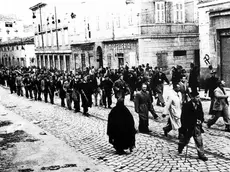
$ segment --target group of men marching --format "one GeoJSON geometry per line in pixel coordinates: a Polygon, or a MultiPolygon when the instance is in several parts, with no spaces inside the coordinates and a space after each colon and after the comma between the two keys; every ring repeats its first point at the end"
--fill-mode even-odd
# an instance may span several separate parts
{"type": "Polygon", "coordinates": [[[61,106],[66,107],[71,110],[73,102],[75,112],[80,112],[80,101],[83,108],[83,114],[88,115],[88,109],[93,104],[96,106],[103,106],[106,108],[111,108],[113,94],[118,100],[121,96],[123,99],[125,95],[130,94],[130,100],[134,102],[134,92],[141,89],[143,83],[145,83],[148,87],[149,92],[151,96],[151,102],[153,102],[152,96],[157,96],[158,100],[157,104],[161,106],[165,105],[163,97],[163,84],[166,80],[167,84],[169,82],[165,74],[163,73],[161,68],[156,67],[154,69],[148,65],[141,65],[137,67],[129,68],[128,67],[112,70],[107,68],[103,68],[98,70],[91,68],[85,71],[80,71],[75,74],[70,73],[56,72],[55,70],[51,70],[34,68],[6,68],[2,67],[0,71],[0,81],[2,85],[7,85],[10,89],[10,93],[17,93],[18,96],[25,96],[28,98],[40,101],[43,100],[47,103],[49,99],[50,104],[54,104],[54,97],[57,92],[61,100],[61,106]],[[95,102],[93,103],[92,97],[94,97],[95,102]]]}
{"type": "MultiPolygon", "coordinates": [[[[54,105],[54,97],[57,92],[61,100],[61,106],[72,110],[72,103],[75,112],[80,112],[80,102],[83,109],[83,114],[89,116],[88,110],[93,104],[96,106],[103,106],[106,108],[112,108],[112,95],[114,95],[120,105],[116,108],[124,110],[129,117],[130,115],[127,108],[123,107],[124,103],[124,99],[127,94],[130,94],[130,100],[134,102],[135,111],[139,116],[139,132],[143,133],[147,133],[151,132],[148,127],[149,116],[148,113],[150,111],[156,121],[160,118],[156,113],[153,106],[153,97],[155,97],[157,105],[164,107],[163,116],[169,115],[169,119],[167,125],[162,129],[166,138],[171,130],[178,130],[179,141],[178,152],[181,153],[183,149],[188,143],[191,137],[193,137],[197,147],[199,158],[205,161],[208,159],[204,154],[203,145],[201,134],[203,132],[202,125],[204,121],[204,114],[198,91],[199,91],[198,72],[192,63],[188,83],[187,81],[186,72],[181,66],[173,67],[172,71],[171,84],[162,70],[162,68],[155,67],[154,70],[149,64],[131,68],[126,67],[113,70],[106,68],[101,68],[95,71],[94,67],[89,68],[85,71],[80,71],[75,74],[69,73],[61,73],[54,70],[24,68],[26,69],[12,69],[0,68],[0,84],[9,86],[11,93],[17,93],[18,96],[25,96],[28,98],[40,101],[44,100],[47,104],[49,98],[50,103],[54,105]],[[166,102],[163,97],[163,90],[165,82],[173,85],[173,89],[167,97],[166,102]],[[93,103],[93,95],[95,103],[93,103]]],[[[218,82],[218,79],[213,76],[209,80],[205,92],[206,94],[208,89],[211,100],[210,112],[214,113],[212,118],[208,122],[209,129],[223,113],[226,124],[226,131],[230,131],[230,121],[228,111],[228,105],[227,96],[223,88],[224,82],[218,82]],[[217,108],[217,102],[222,104],[221,110],[217,108]]],[[[133,136],[132,138],[131,150],[134,145],[133,136]]],[[[131,128],[132,134],[136,133],[131,128]]]]}

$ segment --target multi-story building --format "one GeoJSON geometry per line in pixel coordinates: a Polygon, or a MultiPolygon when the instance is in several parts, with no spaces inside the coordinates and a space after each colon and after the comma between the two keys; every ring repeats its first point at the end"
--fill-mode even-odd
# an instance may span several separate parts
{"type": "Polygon", "coordinates": [[[166,70],[171,68],[173,66],[180,65],[184,67],[185,69],[189,69],[190,63],[192,62],[199,67],[199,38],[198,31],[197,4],[197,0],[169,0],[165,1],[153,0],[142,0],[141,7],[141,14],[139,46],[139,62],[147,62],[154,66],[159,66],[166,70]]]}
{"type": "Polygon", "coordinates": [[[201,65],[201,78],[206,78],[206,76],[209,72],[209,67],[211,64],[213,68],[217,70],[218,75],[223,79],[224,79],[228,87],[230,86],[230,67],[229,69],[230,61],[230,53],[229,49],[230,45],[230,2],[227,0],[204,0],[199,2],[198,6],[199,14],[199,25],[200,43],[201,65]]]}
{"type": "Polygon", "coordinates": [[[48,10],[48,5],[40,3],[30,8],[33,12],[35,30],[35,40],[37,60],[40,67],[55,67],[62,70],[73,71],[77,69],[84,69],[88,66],[117,68],[124,65],[135,66],[148,63],[153,66],[160,66],[167,70],[171,67],[178,64],[188,68],[190,63],[194,62],[199,66],[199,45],[196,0],[124,0],[118,1],[104,0],[98,1],[86,1],[78,4],[77,9],[71,8],[64,12],[64,17],[59,12],[57,7],[54,13],[51,12],[55,10],[48,10]],[[94,8],[97,6],[104,7],[103,9],[99,8],[94,8]]]}
{"type": "Polygon", "coordinates": [[[105,10],[93,10],[96,5],[101,5],[95,2],[85,3],[81,13],[85,17],[79,19],[77,27],[80,27],[77,34],[73,34],[74,39],[71,39],[71,47],[74,59],[79,61],[73,63],[78,65],[78,67],[82,68],[93,65],[97,67],[104,66],[106,67],[117,68],[124,65],[135,66],[148,63],[153,66],[158,66],[162,67],[166,70],[171,68],[172,66],[181,65],[188,69],[191,62],[195,63],[199,68],[199,38],[198,31],[197,0],[163,0],[141,0],[139,1],[122,1],[111,3],[102,2],[104,6],[106,6],[105,10]],[[88,12],[92,10],[92,14],[88,12]]]}
{"type": "Polygon", "coordinates": [[[33,19],[34,29],[35,49],[37,64],[38,67],[55,68],[64,71],[70,71],[71,57],[71,51],[70,47],[69,38],[70,23],[73,18],[75,14],[69,11],[72,4],[66,8],[51,4],[48,5],[44,3],[39,3],[34,6],[30,8],[33,13],[33,19]],[[63,11],[62,8],[66,10],[67,11],[63,11]]]}
{"type": "Polygon", "coordinates": [[[9,40],[5,42],[0,43],[0,64],[1,64],[7,67],[14,66],[18,66],[25,67],[34,66],[36,65],[35,61],[35,57],[34,38],[32,37],[28,37],[26,38],[17,38],[9,40]]]}
{"type": "Polygon", "coordinates": [[[18,19],[16,16],[12,15],[4,15],[0,14],[0,42],[6,41],[16,37],[21,37],[22,34],[23,36],[23,24],[22,20],[18,19]]]}
{"type": "Polygon", "coordinates": [[[138,42],[139,30],[138,23],[139,21],[137,4],[129,3],[124,3],[127,1],[110,1],[92,1],[86,2],[82,4],[82,10],[77,13],[76,22],[76,31],[70,37],[71,46],[75,67],[77,69],[79,68],[84,70],[85,67],[94,66],[97,68],[100,67],[104,67],[117,68],[124,65],[134,66],[138,64],[138,42]],[[104,6],[103,10],[95,8],[95,6],[104,6]]]}

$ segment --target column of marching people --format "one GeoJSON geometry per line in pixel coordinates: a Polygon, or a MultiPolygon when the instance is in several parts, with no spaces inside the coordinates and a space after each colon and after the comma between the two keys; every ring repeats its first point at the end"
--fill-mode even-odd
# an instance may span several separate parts
{"type": "MultiPolygon", "coordinates": [[[[108,124],[107,133],[109,137],[109,141],[114,147],[119,154],[125,154],[124,149],[129,148],[131,152],[135,146],[135,137],[136,131],[132,115],[124,103],[126,97],[129,93],[130,101],[134,101],[134,108],[139,117],[139,124],[138,129],[139,133],[152,133],[149,129],[149,111],[156,122],[168,115],[168,120],[167,125],[163,128],[163,132],[166,138],[170,131],[174,130],[178,131],[179,144],[178,145],[178,152],[182,153],[184,147],[188,144],[191,137],[194,138],[198,153],[198,157],[204,161],[208,160],[204,153],[202,138],[201,133],[203,132],[202,125],[204,121],[204,114],[201,102],[199,96],[199,86],[197,69],[192,63],[189,75],[184,68],[180,66],[173,67],[171,73],[171,83],[161,69],[158,67],[153,68],[148,64],[130,68],[126,66],[118,69],[100,68],[97,70],[93,67],[87,68],[83,71],[79,71],[74,74],[53,70],[34,68],[8,68],[2,67],[0,71],[0,84],[9,86],[11,94],[15,93],[19,96],[25,96],[27,98],[54,104],[54,99],[55,95],[60,97],[61,101],[61,106],[70,110],[74,109],[75,112],[82,112],[86,116],[90,116],[88,110],[92,105],[107,108],[112,108],[108,116],[108,124]],[[167,96],[166,102],[163,96],[165,82],[173,88],[167,96]],[[156,113],[154,109],[154,105],[163,107],[162,116],[156,113]],[[116,106],[112,107],[112,95],[117,99],[116,106]]],[[[226,126],[226,131],[230,132],[230,119],[229,119],[227,95],[223,88],[224,83],[212,74],[216,73],[212,70],[211,77],[207,79],[205,94],[208,90],[211,97],[210,114],[213,115],[207,123],[209,129],[221,115],[223,116],[226,126]],[[221,103],[221,107],[217,106],[221,103]]]]}

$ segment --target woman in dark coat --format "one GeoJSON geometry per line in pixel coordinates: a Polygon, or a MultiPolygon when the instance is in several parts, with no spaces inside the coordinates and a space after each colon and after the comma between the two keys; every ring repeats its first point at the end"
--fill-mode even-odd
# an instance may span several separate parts
{"type": "Polygon", "coordinates": [[[124,149],[130,149],[130,152],[132,152],[132,150],[135,146],[135,138],[136,130],[134,124],[134,120],[132,115],[128,109],[124,104],[123,101],[118,101],[116,105],[111,111],[108,116],[107,134],[109,137],[109,143],[111,143],[114,147],[119,155],[124,154],[124,149]]]}

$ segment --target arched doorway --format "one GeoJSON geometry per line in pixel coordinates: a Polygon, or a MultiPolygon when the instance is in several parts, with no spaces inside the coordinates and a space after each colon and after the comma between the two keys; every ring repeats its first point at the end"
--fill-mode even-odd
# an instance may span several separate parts
{"type": "Polygon", "coordinates": [[[103,58],[102,49],[99,45],[97,48],[97,52],[96,50],[97,54],[97,60],[99,64],[99,68],[102,67],[103,67],[103,58]]]}

